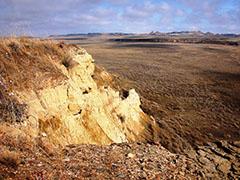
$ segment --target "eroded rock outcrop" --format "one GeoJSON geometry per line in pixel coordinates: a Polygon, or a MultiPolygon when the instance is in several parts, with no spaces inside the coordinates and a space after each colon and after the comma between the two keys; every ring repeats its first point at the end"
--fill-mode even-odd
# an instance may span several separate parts
{"type": "MultiPolygon", "coordinates": [[[[38,46],[31,40],[24,40],[21,44],[18,42],[12,42],[8,44],[7,48],[9,57],[15,57],[15,66],[21,66],[19,59],[24,54],[24,58],[29,61],[28,66],[24,65],[21,68],[23,72],[32,69],[40,68],[41,64],[41,56],[46,65],[41,69],[30,74],[31,77],[27,76],[24,80],[29,82],[31,88],[18,88],[14,83],[22,83],[20,77],[14,77],[14,73],[7,76],[1,76],[2,82],[9,91],[8,94],[12,94],[21,104],[25,104],[27,108],[26,113],[26,119],[21,128],[26,131],[34,137],[40,137],[45,139],[56,145],[62,145],[82,143],[101,144],[105,144],[148,140],[150,136],[147,130],[154,120],[145,114],[140,107],[140,98],[133,88],[123,95],[108,86],[100,86],[93,79],[95,67],[93,58],[84,49],[74,46],[63,47],[63,44],[57,45],[53,44],[49,47],[49,42],[36,42],[45,46],[47,51],[37,52],[39,63],[34,63],[37,59],[31,58],[35,49],[28,46],[38,46]],[[54,69],[58,73],[55,79],[51,74],[54,69]],[[53,52],[48,48],[55,48],[53,52]],[[36,82],[38,84],[31,85],[36,82]],[[49,71],[46,68],[53,70],[49,71]],[[12,84],[8,83],[11,80],[12,84]]],[[[111,79],[111,75],[104,71],[97,75],[104,79],[111,79]]]]}

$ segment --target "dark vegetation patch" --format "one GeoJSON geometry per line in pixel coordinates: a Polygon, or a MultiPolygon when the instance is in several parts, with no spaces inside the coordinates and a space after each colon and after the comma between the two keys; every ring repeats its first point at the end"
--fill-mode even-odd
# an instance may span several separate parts
{"type": "Polygon", "coordinates": [[[85,40],[89,38],[81,38],[75,37],[71,38],[67,37],[65,38],[57,38],[57,40],[85,40]]]}
{"type": "Polygon", "coordinates": [[[0,123],[3,122],[11,122],[9,123],[18,122],[23,122],[26,117],[25,118],[25,114],[27,107],[25,104],[22,104],[18,102],[12,93],[5,91],[3,87],[0,86],[0,123]]]}
{"type": "Polygon", "coordinates": [[[121,42],[145,42],[143,43],[150,42],[165,42],[182,43],[188,43],[205,44],[218,44],[223,45],[238,46],[240,42],[230,41],[226,39],[216,38],[176,38],[170,37],[172,38],[130,38],[110,39],[110,41],[121,42]]]}
{"type": "Polygon", "coordinates": [[[154,48],[167,49],[174,50],[178,48],[180,47],[176,45],[167,44],[163,44],[155,43],[157,44],[149,43],[150,44],[146,43],[127,43],[122,44],[117,44],[113,46],[116,48],[154,48]]]}
{"type": "Polygon", "coordinates": [[[62,61],[62,64],[67,68],[69,68],[71,66],[70,61],[70,59],[66,58],[65,57],[62,61]]]}
{"type": "Polygon", "coordinates": [[[63,65],[68,69],[73,67],[78,64],[77,63],[77,62],[72,60],[72,59],[69,55],[65,54],[67,55],[63,56],[61,63],[63,65]]]}
{"type": "Polygon", "coordinates": [[[224,53],[228,53],[228,51],[223,49],[215,48],[208,47],[204,47],[203,50],[208,52],[215,53],[222,53],[220,54],[224,53]]]}
{"type": "Polygon", "coordinates": [[[18,166],[20,163],[20,156],[17,152],[11,151],[10,151],[6,149],[7,150],[1,150],[0,157],[0,164],[2,164],[8,167],[14,168],[16,170],[18,166]]]}
{"type": "Polygon", "coordinates": [[[204,74],[210,77],[215,78],[220,81],[240,81],[240,71],[239,73],[225,72],[216,71],[210,70],[206,70],[208,71],[203,71],[203,75],[204,74]]]}
{"type": "Polygon", "coordinates": [[[234,108],[235,110],[240,112],[240,89],[238,86],[240,83],[240,73],[225,72],[215,71],[207,70],[209,71],[204,71],[203,70],[202,75],[210,79],[215,82],[210,88],[213,93],[218,94],[218,97],[221,99],[225,106],[229,107],[230,108],[234,108]]]}

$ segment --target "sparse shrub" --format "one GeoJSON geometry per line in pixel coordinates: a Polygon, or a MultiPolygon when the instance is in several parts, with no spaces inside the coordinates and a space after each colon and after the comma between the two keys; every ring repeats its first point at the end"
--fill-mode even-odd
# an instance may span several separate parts
{"type": "Polygon", "coordinates": [[[62,64],[67,68],[69,68],[71,65],[71,60],[68,56],[64,56],[63,61],[62,59],[62,64]]]}
{"type": "Polygon", "coordinates": [[[7,150],[9,149],[5,149],[1,151],[0,152],[0,163],[5,165],[6,166],[14,168],[17,168],[20,163],[20,157],[19,153],[12,151],[7,150]]]}
{"type": "Polygon", "coordinates": [[[25,116],[25,112],[27,108],[28,107],[24,104],[20,104],[15,98],[8,95],[8,93],[3,93],[2,89],[0,89],[0,122],[4,122],[2,121],[9,122],[21,122],[24,120],[25,116]]]}
{"type": "Polygon", "coordinates": [[[68,54],[67,54],[63,56],[62,59],[61,64],[65,66],[67,69],[71,68],[78,63],[72,59],[68,54]]]}
{"type": "Polygon", "coordinates": [[[15,42],[11,42],[9,45],[9,46],[13,52],[14,51],[15,53],[19,52],[20,46],[15,42]]]}
{"type": "Polygon", "coordinates": [[[27,106],[23,104],[19,104],[13,101],[11,101],[4,104],[0,104],[0,110],[2,114],[0,115],[0,119],[5,121],[14,122],[22,122],[24,120],[23,116],[24,118],[24,114],[26,107],[27,106]]]}

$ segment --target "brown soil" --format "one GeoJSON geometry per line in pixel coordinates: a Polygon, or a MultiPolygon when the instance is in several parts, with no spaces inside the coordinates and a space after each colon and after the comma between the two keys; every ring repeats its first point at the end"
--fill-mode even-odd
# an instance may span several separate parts
{"type": "Polygon", "coordinates": [[[125,84],[125,88],[135,87],[142,97],[143,109],[148,113],[154,116],[160,126],[159,140],[162,145],[173,152],[183,153],[184,150],[218,140],[240,140],[240,135],[239,131],[240,123],[240,48],[220,45],[198,44],[184,44],[138,43],[117,43],[101,42],[88,44],[84,41],[83,47],[91,54],[98,64],[104,67],[109,71],[127,79],[132,81],[132,84],[125,84]]]}

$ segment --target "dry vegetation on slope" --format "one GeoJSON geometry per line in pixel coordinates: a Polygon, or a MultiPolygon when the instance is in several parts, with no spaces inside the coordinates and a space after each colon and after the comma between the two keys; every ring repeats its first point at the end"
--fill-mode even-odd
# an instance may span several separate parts
{"type": "Polygon", "coordinates": [[[0,46],[0,54],[1,62],[0,66],[1,72],[1,80],[10,90],[12,89],[16,90],[41,89],[45,88],[46,86],[57,85],[57,82],[62,82],[65,77],[61,71],[56,67],[56,63],[63,62],[68,58],[66,54],[67,48],[68,47],[60,45],[58,47],[53,41],[39,40],[35,39],[17,38],[8,38],[4,39],[1,39],[0,46]]]}
{"type": "Polygon", "coordinates": [[[26,110],[26,104],[19,103],[13,91],[27,91],[31,89],[37,90],[42,89],[47,86],[55,86],[66,78],[56,67],[53,63],[56,61],[63,61],[66,57],[65,53],[66,49],[61,48],[57,48],[56,44],[51,41],[46,42],[41,40],[20,38],[2,38],[0,41],[0,73],[0,96],[1,100],[0,109],[1,114],[0,119],[2,121],[14,121],[21,122],[24,118],[24,114],[26,110]]]}

